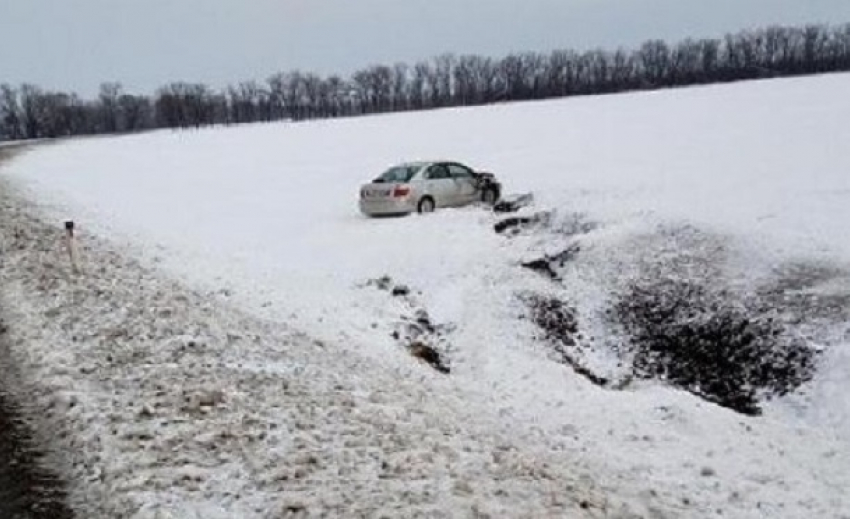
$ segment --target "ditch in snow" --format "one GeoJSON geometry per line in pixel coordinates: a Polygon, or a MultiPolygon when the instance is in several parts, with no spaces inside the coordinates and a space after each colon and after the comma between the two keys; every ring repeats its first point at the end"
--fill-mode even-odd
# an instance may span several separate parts
{"type": "MultiPolygon", "coordinates": [[[[802,263],[780,267],[763,283],[746,291],[729,287],[721,269],[723,245],[705,247],[717,238],[690,226],[661,228],[642,245],[655,244],[663,254],[652,255],[638,266],[638,275],[619,285],[600,318],[613,340],[600,342],[582,332],[583,325],[573,303],[567,298],[530,293],[517,294],[528,310],[527,317],[541,330],[537,338],[548,345],[552,358],[599,386],[620,390],[636,379],[660,381],[742,414],[759,415],[763,401],[797,391],[814,377],[821,351],[807,330],[848,319],[850,294],[812,295],[811,290],[824,283],[847,275],[837,269],[802,263]],[[599,348],[609,348],[624,368],[618,380],[597,374],[582,360],[599,348]]],[[[546,233],[565,244],[562,251],[520,264],[557,283],[569,294],[569,285],[562,281],[561,272],[583,252],[579,237],[598,228],[578,214],[557,225],[546,212],[531,216],[506,218],[496,224],[494,231],[509,237],[524,233],[546,233]]]]}

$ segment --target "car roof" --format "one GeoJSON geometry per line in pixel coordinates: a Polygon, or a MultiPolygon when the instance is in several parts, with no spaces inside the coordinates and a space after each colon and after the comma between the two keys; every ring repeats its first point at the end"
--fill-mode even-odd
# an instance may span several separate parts
{"type": "Polygon", "coordinates": [[[397,164],[396,166],[403,167],[413,167],[420,168],[434,164],[464,164],[456,160],[417,160],[413,161],[410,161],[397,164]]]}
{"type": "Polygon", "coordinates": [[[396,167],[411,167],[420,168],[429,165],[433,163],[433,161],[410,161],[397,164],[396,167]]]}

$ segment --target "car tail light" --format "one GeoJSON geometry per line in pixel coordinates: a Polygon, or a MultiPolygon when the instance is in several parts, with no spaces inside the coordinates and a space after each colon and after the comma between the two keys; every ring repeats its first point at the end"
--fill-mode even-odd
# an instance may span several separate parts
{"type": "Polygon", "coordinates": [[[398,198],[405,197],[409,195],[411,190],[409,186],[397,186],[393,191],[393,197],[398,198]]]}

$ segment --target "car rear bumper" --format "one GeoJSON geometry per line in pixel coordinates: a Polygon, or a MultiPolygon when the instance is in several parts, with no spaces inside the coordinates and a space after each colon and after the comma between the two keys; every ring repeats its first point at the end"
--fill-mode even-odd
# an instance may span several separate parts
{"type": "Polygon", "coordinates": [[[409,199],[361,199],[359,203],[360,211],[364,214],[369,216],[401,214],[407,214],[415,211],[415,204],[409,199]]]}

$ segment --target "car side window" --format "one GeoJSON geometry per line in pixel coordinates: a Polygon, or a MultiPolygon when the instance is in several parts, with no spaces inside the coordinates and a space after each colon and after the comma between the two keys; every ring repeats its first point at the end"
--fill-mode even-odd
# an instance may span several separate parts
{"type": "Polygon", "coordinates": [[[473,177],[472,171],[466,167],[459,164],[449,164],[448,169],[452,178],[461,179],[468,179],[473,177]]]}
{"type": "Polygon", "coordinates": [[[432,180],[443,179],[450,178],[450,174],[448,170],[445,166],[441,165],[432,165],[428,170],[428,178],[432,180]]]}

